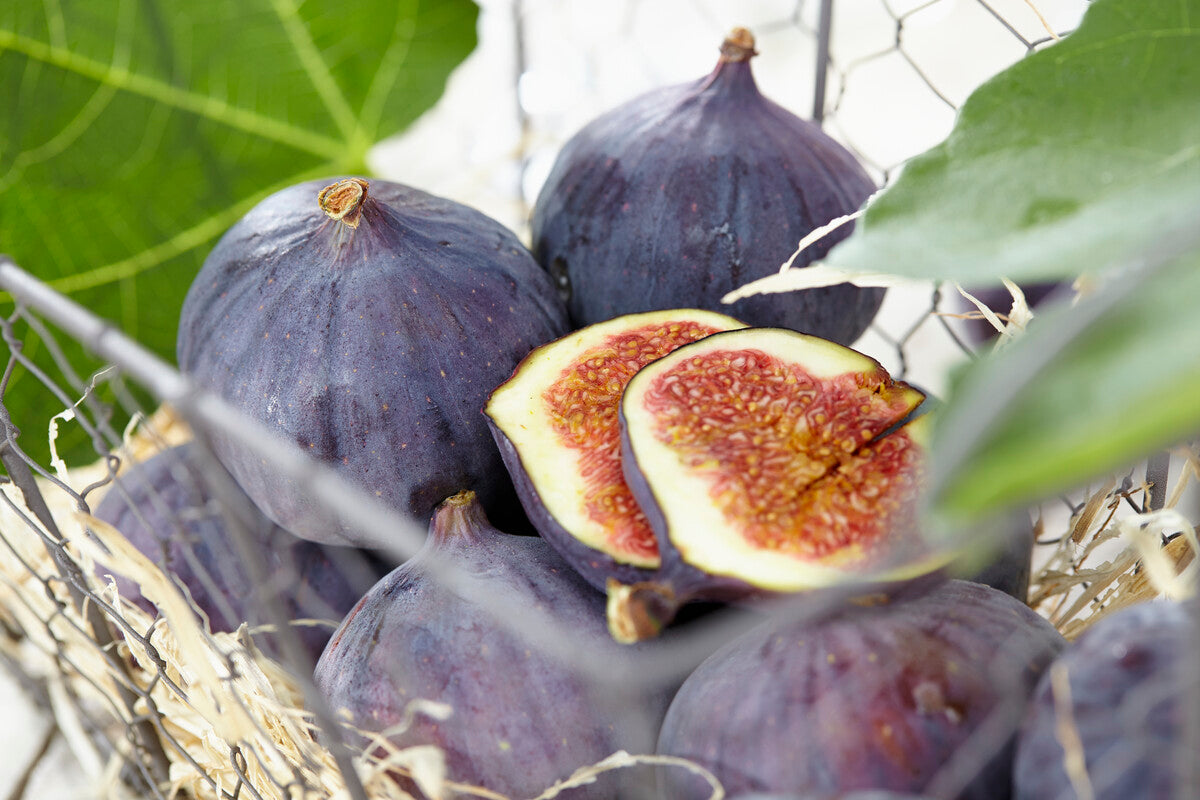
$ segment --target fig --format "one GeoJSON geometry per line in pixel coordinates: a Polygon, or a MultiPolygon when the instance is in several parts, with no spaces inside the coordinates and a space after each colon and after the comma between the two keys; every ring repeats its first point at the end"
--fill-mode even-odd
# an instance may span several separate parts
{"type": "MultiPolygon", "coordinates": [[[[721,297],[744,284],[778,271],[807,233],[859,208],[876,187],[852,154],[810,122],[801,119],[759,93],[750,67],[756,44],[748,30],[738,28],[724,41],[715,70],[699,80],[651,91],[594,119],[564,144],[537,198],[531,219],[534,255],[568,293],[572,322],[580,327],[626,313],[693,306],[722,312],[756,326],[783,326],[849,345],[868,327],[882,303],[884,290],[844,284],[789,293],[760,295],[724,305],[721,297]]],[[[823,257],[853,227],[847,224],[803,250],[793,265],[800,268],[823,257]]]]}
{"type": "Polygon", "coordinates": [[[629,642],[652,636],[690,599],[731,600],[763,594],[792,593],[876,577],[882,580],[932,573],[950,559],[926,547],[916,524],[916,501],[924,471],[925,416],[900,426],[922,399],[918,391],[890,377],[876,360],[836,343],[781,328],[747,328],[714,334],[679,348],[643,368],[627,384],[620,407],[621,463],[628,486],[655,534],[662,563],[652,577],[629,585],[609,582],[609,619],[615,638],[629,642]]]}
{"type": "MultiPolygon", "coordinates": [[[[329,185],[316,181],[289,187],[266,198],[231,228],[211,252],[184,299],[177,344],[178,365],[190,377],[400,511],[424,521],[438,502],[464,487],[472,487],[498,519],[518,504],[480,410],[488,394],[531,348],[566,333],[566,311],[549,278],[511,232],[476,210],[396,183],[349,178],[329,185]]],[[[331,518],[305,493],[236,441],[218,437],[213,448],[224,465],[268,517],[295,534],[318,542],[380,547],[388,545],[331,518]]]]}
{"type": "Polygon", "coordinates": [[[492,393],[484,410],[530,522],[591,585],[603,589],[608,579],[637,580],[659,565],[658,548],[650,527],[629,491],[621,474],[618,416],[621,395],[630,378],[640,368],[680,346],[718,331],[744,327],[738,320],[717,313],[693,309],[674,309],[626,315],[581,329],[533,350],[518,366],[511,378],[492,393]]]}
{"type": "Polygon", "coordinates": [[[1058,800],[1086,796],[1101,800],[1196,797],[1200,784],[1196,735],[1200,727],[1200,684],[1196,667],[1200,652],[1200,617],[1196,604],[1159,600],[1125,608],[1095,622],[1066,648],[1039,683],[1018,737],[1014,779],[1016,800],[1058,800]]]}
{"type": "MultiPolygon", "coordinates": [[[[343,710],[354,727],[371,733],[398,729],[387,738],[398,747],[432,743],[445,752],[448,778],[512,797],[533,797],[581,767],[595,763],[618,750],[650,753],[671,689],[628,687],[635,652],[614,643],[605,632],[603,599],[539,537],[513,536],[492,528],[471,491],[449,497],[436,511],[424,549],[375,585],[341,624],[318,663],[314,680],[333,708],[343,710]],[[571,634],[571,651],[627,680],[619,685],[589,681],[580,672],[498,622],[491,610],[499,606],[529,611],[528,623],[545,614],[571,634]],[[445,703],[453,710],[449,719],[439,721],[418,717],[408,729],[398,730],[409,703],[417,697],[445,703]],[[431,565],[444,558],[474,578],[467,592],[437,578],[431,565]]],[[[622,797],[603,782],[561,796],[573,798],[622,797]]]]}
{"type": "MultiPolygon", "coordinates": [[[[318,658],[336,625],[386,569],[367,553],[349,548],[323,545],[296,538],[261,515],[246,497],[238,497],[230,481],[215,482],[211,477],[212,458],[204,459],[194,442],[171,447],[133,466],[116,478],[94,510],[94,517],[118,529],[132,545],[160,566],[207,619],[211,631],[235,631],[243,622],[256,625],[275,621],[269,611],[270,593],[277,594],[291,621],[307,621],[294,627],[312,663],[318,658]],[[264,570],[273,580],[266,586],[252,580],[233,537],[239,529],[263,559],[264,570]]],[[[111,575],[121,595],[153,615],[158,612],[134,581],[119,573],[111,575]]],[[[266,652],[281,652],[270,636],[263,641],[266,652]]]]}
{"type": "MultiPolygon", "coordinates": [[[[967,800],[1008,798],[1014,733],[1039,675],[1066,643],[1050,623],[1009,595],[975,582],[952,580],[904,601],[869,607],[851,607],[818,621],[775,620],[733,640],[702,662],[683,684],[670,705],[659,737],[659,753],[691,759],[713,772],[729,794],[767,792],[823,797],[867,789],[967,800]]],[[[663,775],[664,798],[707,798],[707,788],[679,769],[663,775]]]]}

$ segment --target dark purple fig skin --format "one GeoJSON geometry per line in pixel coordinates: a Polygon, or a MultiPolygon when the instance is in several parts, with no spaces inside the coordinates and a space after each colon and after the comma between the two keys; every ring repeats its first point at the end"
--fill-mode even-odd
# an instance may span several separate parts
{"type": "MultiPolygon", "coordinates": [[[[968,769],[958,800],[996,800],[1009,797],[1013,734],[1038,676],[1065,643],[1051,624],[1005,593],[972,582],[951,581],[924,595],[877,607],[848,609],[841,615],[814,623],[794,622],[765,626],[731,642],[701,664],[679,690],[668,711],[659,740],[659,753],[688,758],[714,771],[728,792],[785,792],[821,796],[864,789],[928,793],[936,775],[947,768],[968,769]]],[[[679,771],[666,776],[665,798],[706,798],[705,788],[679,771]]]]}
{"type": "MultiPolygon", "coordinates": [[[[631,664],[638,651],[611,642],[604,624],[603,600],[541,538],[510,536],[491,527],[477,502],[466,493],[448,499],[436,512],[425,548],[374,586],[343,622],[318,663],[314,680],[333,708],[348,710],[353,726],[376,732],[397,724],[410,700],[423,697],[451,705],[456,714],[442,723],[419,718],[408,732],[390,738],[396,745],[434,744],[446,751],[448,779],[483,786],[507,796],[532,797],[579,768],[599,761],[618,750],[649,753],[672,689],[609,688],[590,682],[498,623],[478,601],[457,593],[428,573],[433,559],[442,558],[483,582],[485,595],[549,613],[573,635],[572,647],[616,671],[631,664]]],[[[631,787],[616,789],[613,775],[587,787],[563,793],[564,799],[634,797],[631,787]]]]}
{"type": "MultiPolygon", "coordinates": [[[[1063,744],[1055,728],[1068,713],[1081,745],[1088,778],[1095,800],[1127,800],[1133,798],[1186,798],[1200,796],[1200,750],[1194,737],[1200,728],[1200,682],[1196,666],[1200,661],[1200,618],[1196,605],[1157,601],[1127,608],[1097,622],[1072,642],[1056,661],[1054,669],[1065,669],[1071,700],[1065,711],[1058,710],[1050,673],[1042,677],[1019,734],[1014,774],[1016,800],[1071,800],[1078,796],[1065,770],[1063,744]]],[[[1060,694],[1058,704],[1067,701],[1060,694]]]]}
{"type": "Polygon", "coordinates": [[[1032,568],[1032,556],[1035,543],[1035,529],[1027,511],[1021,510],[1008,514],[996,522],[999,528],[995,535],[1001,538],[990,561],[973,573],[964,577],[969,580],[987,585],[1006,593],[1022,602],[1027,602],[1032,568]]]}
{"type": "MultiPolygon", "coordinates": [[[[466,486],[475,489],[492,515],[504,519],[518,503],[480,411],[488,394],[531,348],[566,332],[566,312],[548,277],[511,232],[476,210],[399,184],[371,180],[357,229],[327,217],[316,200],[327,180],[295,185],[266,198],[230,229],[211,252],[184,301],[177,345],[179,366],[188,376],[404,513],[425,520],[439,501],[466,486]]],[[[232,440],[219,439],[213,448],[241,486],[269,517],[297,535],[322,543],[388,546],[334,520],[297,487],[232,440]]]]}
{"type": "Polygon", "coordinates": [[[935,800],[931,798],[905,793],[898,793],[880,790],[865,790],[846,793],[812,795],[806,794],[755,793],[738,795],[730,800],[935,800]]]}
{"type": "MultiPolygon", "coordinates": [[[[851,153],[819,129],[763,96],[754,82],[749,61],[725,61],[724,56],[710,75],[695,81],[652,91],[601,115],[565,143],[538,197],[532,217],[533,251],[539,262],[569,288],[569,310],[577,328],[629,312],[678,307],[700,307],[729,314],[754,326],[784,326],[849,345],[867,328],[881,305],[885,290],[845,285],[752,297],[725,306],[720,299],[735,288],[778,271],[805,235],[833,219],[857,211],[876,186],[851,153]]],[[[825,256],[834,244],[849,235],[852,225],[845,226],[804,250],[793,265],[800,268],[825,256]]]]}
{"type": "MultiPolygon", "coordinates": [[[[325,620],[325,624],[295,626],[311,664],[318,658],[338,623],[386,569],[367,552],[318,544],[297,538],[260,515],[246,497],[231,497],[229,480],[217,484],[208,477],[205,463],[193,443],[172,447],[134,466],[117,478],[95,509],[94,516],[120,530],[133,546],[157,563],[185,589],[197,607],[207,616],[211,631],[235,631],[244,621],[254,625],[273,621],[267,592],[278,592],[288,618],[325,620]],[[261,556],[266,573],[277,583],[264,586],[252,580],[235,544],[233,524],[241,526],[261,556]]],[[[142,595],[137,584],[118,573],[112,576],[122,596],[154,615],[158,610],[142,595]]],[[[263,639],[264,650],[273,654],[280,650],[270,635],[263,639]]]]}

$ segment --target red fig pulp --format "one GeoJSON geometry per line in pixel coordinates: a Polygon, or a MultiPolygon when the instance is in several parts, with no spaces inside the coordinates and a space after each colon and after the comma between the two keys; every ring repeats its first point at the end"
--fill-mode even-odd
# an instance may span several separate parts
{"type": "Polygon", "coordinates": [[[519,364],[512,377],[493,392],[484,411],[527,514],[540,533],[593,585],[602,588],[608,579],[638,580],[659,564],[658,546],[647,520],[627,487],[620,462],[618,410],[623,390],[638,369],[678,347],[717,332],[742,327],[739,321],[716,313],[692,309],[675,309],[625,316],[584,328],[534,350],[519,364]]]}
{"type": "Polygon", "coordinates": [[[745,329],[719,333],[678,349],[642,369],[628,384],[621,404],[622,462],[628,484],[656,535],[663,564],[653,578],[628,586],[610,585],[610,622],[618,639],[633,640],[653,635],[675,608],[692,598],[731,599],[767,592],[795,592],[872,578],[898,578],[922,574],[939,566],[942,555],[929,552],[916,527],[916,505],[923,469],[923,418],[892,431],[919,403],[920,393],[890,378],[875,360],[837,344],[783,329],[745,329]]]}

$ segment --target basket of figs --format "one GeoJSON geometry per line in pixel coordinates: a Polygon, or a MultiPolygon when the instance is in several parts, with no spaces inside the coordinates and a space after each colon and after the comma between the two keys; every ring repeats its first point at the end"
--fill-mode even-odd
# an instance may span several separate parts
{"type": "MultiPolygon", "coordinates": [[[[944,486],[950,409],[862,343],[884,308],[886,280],[817,281],[792,291],[730,294],[781,271],[814,274],[842,241],[878,223],[868,210],[878,184],[852,150],[767,97],[754,81],[755,38],[739,27],[723,40],[712,72],[616,104],[564,142],[532,207],[529,242],[479,210],[398,182],[354,174],[332,174],[269,191],[226,224],[188,288],[178,320],[175,368],[6,260],[0,276],[28,319],[40,314],[84,344],[156,407],[118,429],[90,388],[51,422],[49,467],[32,463],[5,408],[0,606],[5,656],[39,681],[61,727],[106,779],[111,797],[595,800],[1126,800],[1200,797],[1200,612],[1190,594],[1197,529],[1182,510],[1199,468],[1194,446],[1173,451],[1185,468],[1169,497],[1163,462],[1032,503],[994,502],[986,516],[934,517],[931,486],[944,486]],[[58,457],[55,432],[80,415],[106,455],[91,465],[58,457]]],[[[1012,283],[1012,313],[982,312],[998,335],[966,349],[1016,348],[1029,307],[1012,283]]],[[[43,325],[23,335],[10,319],[5,336],[15,354],[43,325]]]]}

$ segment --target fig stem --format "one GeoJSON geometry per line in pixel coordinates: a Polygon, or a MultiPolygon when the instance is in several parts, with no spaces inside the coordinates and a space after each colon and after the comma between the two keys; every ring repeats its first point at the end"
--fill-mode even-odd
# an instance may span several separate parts
{"type": "Polygon", "coordinates": [[[606,611],[610,634],[614,640],[622,644],[631,644],[656,637],[675,616],[680,606],[672,589],[668,586],[652,582],[641,582],[625,585],[611,578],[606,583],[607,599],[606,611]]]}
{"type": "Polygon", "coordinates": [[[443,500],[436,508],[431,523],[431,534],[435,540],[444,542],[457,539],[472,540],[478,538],[478,532],[491,526],[474,490],[463,490],[443,500]]]}
{"type": "Polygon", "coordinates": [[[749,30],[743,27],[736,27],[727,35],[720,48],[720,62],[725,63],[739,63],[748,61],[757,54],[755,47],[755,38],[749,30]]]}
{"type": "Polygon", "coordinates": [[[318,193],[318,205],[327,216],[352,228],[357,228],[361,219],[363,204],[367,197],[369,183],[365,180],[360,178],[348,178],[327,186],[318,193]]]}

